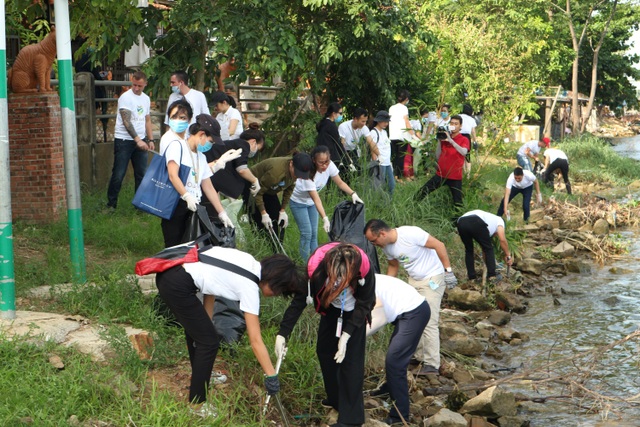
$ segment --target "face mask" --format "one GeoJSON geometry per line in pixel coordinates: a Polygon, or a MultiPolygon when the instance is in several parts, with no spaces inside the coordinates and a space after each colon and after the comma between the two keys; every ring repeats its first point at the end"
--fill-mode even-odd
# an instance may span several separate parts
{"type": "Polygon", "coordinates": [[[444,112],[444,111],[440,113],[442,118],[444,119],[448,117],[449,113],[448,112],[444,112]]]}
{"type": "Polygon", "coordinates": [[[176,120],[170,119],[169,121],[169,125],[171,129],[172,130],[176,133],[181,133],[187,130],[187,129],[189,125],[188,121],[182,120],[176,120]]]}
{"type": "Polygon", "coordinates": [[[427,125],[428,123],[428,118],[424,117],[426,118],[422,118],[421,121],[423,125],[427,125]]]}
{"type": "Polygon", "coordinates": [[[180,89],[179,86],[171,86],[171,89],[172,93],[176,94],[179,93],[180,89]]]}
{"type": "Polygon", "coordinates": [[[257,149],[254,151],[250,151],[248,156],[249,158],[253,158],[257,153],[258,150],[257,149]]]}
{"type": "Polygon", "coordinates": [[[203,153],[207,152],[208,151],[212,148],[213,144],[212,142],[207,140],[204,145],[200,145],[200,143],[197,147],[197,151],[203,153]]]}
{"type": "Polygon", "coordinates": [[[338,123],[342,122],[343,118],[343,115],[338,115],[338,116],[335,120],[336,123],[338,123]]]}

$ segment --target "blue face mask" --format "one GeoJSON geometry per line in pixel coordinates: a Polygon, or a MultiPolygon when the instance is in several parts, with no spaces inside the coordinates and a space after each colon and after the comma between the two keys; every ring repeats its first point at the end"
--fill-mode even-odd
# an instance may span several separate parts
{"type": "Polygon", "coordinates": [[[197,151],[203,153],[204,153],[208,151],[212,148],[213,144],[211,141],[207,140],[205,144],[204,145],[200,145],[200,143],[197,147],[197,151]]]}
{"type": "Polygon", "coordinates": [[[187,129],[189,125],[188,121],[182,120],[178,120],[170,119],[169,121],[169,125],[171,129],[172,130],[176,133],[181,133],[187,130],[187,129]]]}
{"type": "Polygon", "coordinates": [[[422,118],[421,121],[423,125],[427,125],[428,123],[428,118],[424,117],[426,118],[422,118]]]}
{"type": "Polygon", "coordinates": [[[176,94],[179,93],[180,89],[179,86],[171,86],[171,89],[172,93],[176,94]]]}
{"type": "Polygon", "coordinates": [[[335,120],[336,123],[338,123],[342,122],[343,118],[343,116],[341,113],[340,116],[339,114],[335,120]]]}
{"type": "Polygon", "coordinates": [[[442,118],[445,119],[448,117],[449,113],[444,111],[443,111],[440,113],[442,118]]]}

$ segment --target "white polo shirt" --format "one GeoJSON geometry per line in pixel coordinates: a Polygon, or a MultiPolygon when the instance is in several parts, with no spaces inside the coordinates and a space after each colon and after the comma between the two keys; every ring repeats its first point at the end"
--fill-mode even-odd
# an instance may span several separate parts
{"type": "Polygon", "coordinates": [[[376,298],[382,303],[387,321],[388,323],[392,323],[400,315],[404,313],[409,312],[415,309],[425,301],[424,297],[420,295],[414,287],[395,277],[380,274],[376,274],[376,290],[375,288],[376,298]]]}
{"type": "Polygon", "coordinates": [[[544,151],[544,156],[545,158],[549,157],[549,164],[553,163],[554,161],[558,159],[562,159],[567,160],[567,164],[568,162],[568,158],[564,152],[558,149],[553,148],[549,148],[544,151]]]}

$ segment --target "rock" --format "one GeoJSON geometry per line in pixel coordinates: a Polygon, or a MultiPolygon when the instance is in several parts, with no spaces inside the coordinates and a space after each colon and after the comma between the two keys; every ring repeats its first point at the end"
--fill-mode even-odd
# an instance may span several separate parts
{"type": "Polygon", "coordinates": [[[526,306],[517,295],[510,293],[497,292],[495,296],[496,304],[498,308],[504,311],[512,312],[517,313],[524,313],[527,308],[526,306]]]}
{"type": "Polygon", "coordinates": [[[516,416],[503,416],[498,418],[497,422],[500,427],[524,427],[529,425],[529,422],[524,419],[524,418],[516,416]]]}
{"type": "Polygon", "coordinates": [[[484,351],[485,347],[479,340],[471,336],[456,335],[441,343],[441,347],[449,351],[450,351],[467,356],[475,356],[479,355],[484,351]]]}
{"type": "Polygon", "coordinates": [[[454,380],[457,384],[468,383],[472,382],[474,378],[473,377],[469,372],[468,370],[464,369],[459,369],[453,372],[453,378],[454,380]]]}
{"type": "Polygon", "coordinates": [[[70,427],[79,427],[81,424],[79,419],[77,415],[76,416],[75,414],[70,416],[67,422],[70,427]]]}
{"type": "Polygon", "coordinates": [[[480,292],[472,290],[464,290],[457,288],[455,288],[448,292],[448,303],[460,309],[480,311],[486,310],[492,308],[487,300],[480,292]]]}
{"type": "Polygon", "coordinates": [[[617,267],[611,267],[609,270],[610,273],[615,274],[629,274],[633,273],[633,270],[625,268],[617,267]]]}
{"type": "Polygon", "coordinates": [[[494,334],[496,327],[486,319],[479,322],[475,326],[476,330],[476,334],[479,338],[483,338],[487,339],[491,338],[494,334]]]}
{"type": "Polygon", "coordinates": [[[476,397],[467,401],[460,411],[462,414],[466,414],[486,416],[492,418],[496,418],[504,416],[512,416],[516,415],[516,404],[514,394],[506,392],[497,386],[494,386],[489,388],[476,397]]]}
{"type": "Polygon", "coordinates": [[[526,224],[523,228],[524,232],[525,231],[531,232],[539,230],[539,226],[535,224],[526,224]]]}
{"type": "Polygon", "coordinates": [[[534,223],[536,222],[544,219],[544,210],[542,209],[535,209],[530,211],[530,215],[529,220],[530,223],[534,223]]]}
{"type": "Polygon", "coordinates": [[[469,334],[465,326],[459,323],[455,323],[450,321],[448,322],[444,322],[440,325],[439,329],[440,339],[445,340],[456,335],[460,335],[465,336],[469,334]]]}
{"type": "Polygon", "coordinates": [[[541,275],[544,263],[538,260],[532,258],[522,259],[519,263],[518,261],[517,269],[522,272],[532,273],[536,275],[541,275]]]}
{"type": "Polygon", "coordinates": [[[469,420],[468,421],[468,426],[471,427],[495,427],[495,425],[487,421],[485,418],[477,416],[470,416],[468,415],[464,417],[469,420]]]}
{"type": "Polygon", "coordinates": [[[578,228],[577,231],[582,232],[589,232],[589,233],[593,231],[593,226],[589,223],[585,223],[585,224],[578,228]]]}
{"type": "Polygon", "coordinates": [[[492,311],[488,318],[489,322],[494,325],[499,326],[503,326],[507,324],[511,321],[511,315],[508,313],[503,311],[497,310],[493,310],[495,311],[492,311]]]}
{"type": "Polygon", "coordinates": [[[582,274],[587,275],[591,274],[591,265],[581,260],[577,259],[568,259],[564,261],[568,272],[582,274]]]}
{"type": "Polygon", "coordinates": [[[540,229],[545,230],[551,230],[555,228],[559,228],[561,223],[557,220],[549,219],[542,219],[544,220],[537,221],[536,224],[540,229]]]}
{"type": "Polygon", "coordinates": [[[58,355],[52,354],[49,358],[49,363],[57,369],[61,370],[65,368],[65,366],[61,359],[58,355]]]}
{"type": "Polygon", "coordinates": [[[620,301],[618,297],[616,296],[611,296],[605,299],[602,301],[608,305],[613,306],[617,305],[620,301]]]}
{"type": "Polygon", "coordinates": [[[598,235],[605,235],[609,233],[609,223],[604,219],[599,219],[594,223],[593,228],[593,234],[598,235]]]}
{"type": "Polygon", "coordinates": [[[515,338],[508,343],[512,346],[518,346],[522,344],[522,340],[519,338],[515,338]]]}
{"type": "Polygon", "coordinates": [[[467,421],[461,414],[448,410],[450,409],[443,408],[433,416],[426,420],[423,427],[467,427],[467,421]]]}
{"type": "Polygon", "coordinates": [[[142,360],[151,360],[153,352],[153,338],[146,331],[142,331],[142,332],[130,334],[128,337],[132,344],[134,349],[142,360]]]}
{"type": "Polygon", "coordinates": [[[498,332],[498,338],[503,341],[508,342],[509,342],[516,338],[520,338],[520,333],[511,328],[507,327],[505,328],[501,328],[498,332]]]}
{"type": "Polygon", "coordinates": [[[575,247],[565,241],[563,241],[553,248],[551,252],[555,255],[559,257],[565,258],[571,256],[575,253],[575,247]]]}

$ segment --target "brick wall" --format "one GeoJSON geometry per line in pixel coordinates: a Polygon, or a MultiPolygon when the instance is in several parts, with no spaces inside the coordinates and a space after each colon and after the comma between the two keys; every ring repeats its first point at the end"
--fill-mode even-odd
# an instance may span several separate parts
{"type": "Polygon", "coordinates": [[[18,219],[34,223],[49,223],[59,218],[66,210],[66,200],[60,102],[58,93],[46,93],[9,94],[8,100],[9,118],[10,171],[11,177],[12,215],[14,220],[18,219]]]}

